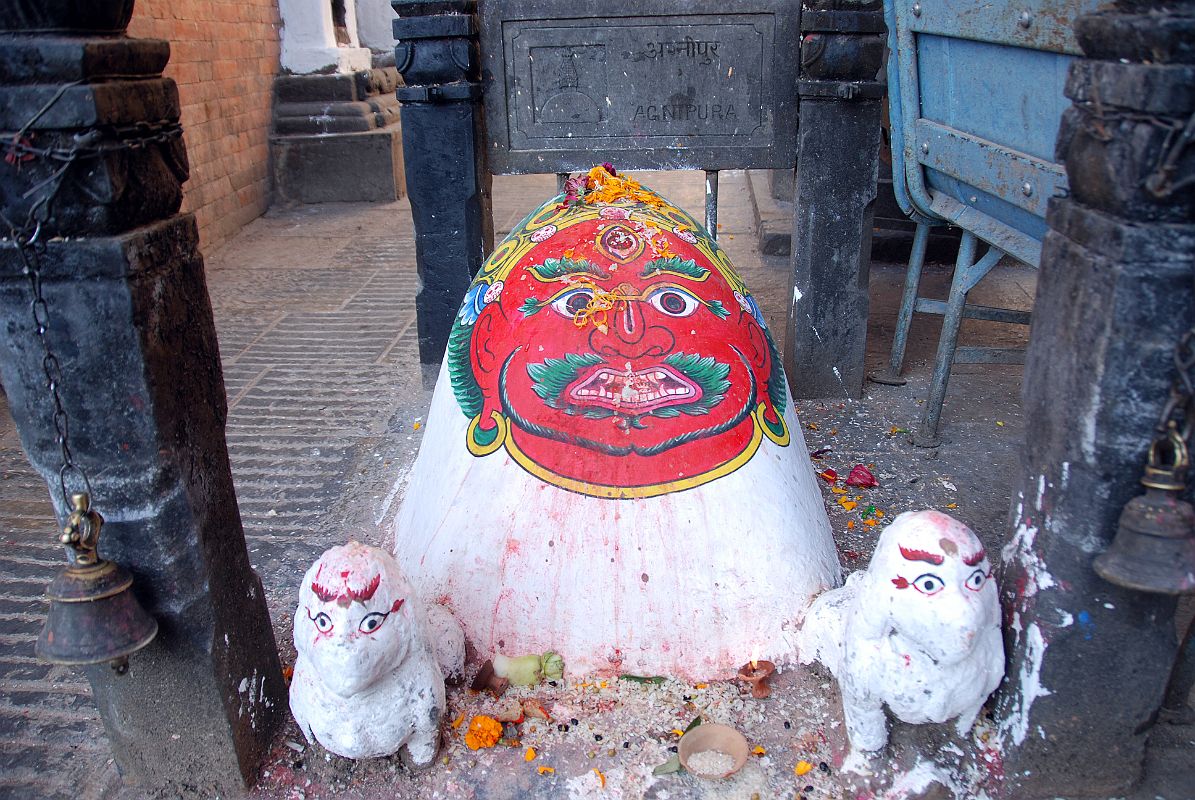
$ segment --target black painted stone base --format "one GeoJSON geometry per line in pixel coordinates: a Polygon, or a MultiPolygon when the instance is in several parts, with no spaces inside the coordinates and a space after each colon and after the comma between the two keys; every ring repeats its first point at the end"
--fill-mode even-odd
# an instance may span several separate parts
{"type": "MultiPolygon", "coordinates": [[[[120,235],[78,237],[48,241],[42,263],[50,346],[63,364],[62,401],[69,418],[74,458],[90,477],[95,508],[107,517],[100,553],[130,569],[137,598],[159,622],[159,635],[149,647],[131,658],[129,674],[120,678],[105,666],[86,670],[116,758],[125,778],[156,793],[207,797],[235,795],[254,780],[256,768],[287,708],[287,697],[261,585],[248,560],[225,443],[226,399],[212,315],[193,216],[179,215],[120,235]]],[[[42,353],[30,315],[30,287],[14,244],[0,241],[0,324],[7,333],[0,344],[0,372],[25,452],[48,483],[60,521],[63,514],[57,471],[62,459],[54,439],[53,407],[42,376],[42,353]]]]}
{"type": "Polygon", "coordinates": [[[819,98],[802,98],[799,140],[800,165],[796,177],[792,256],[794,292],[791,302],[785,342],[786,372],[794,398],[859,398],[865,381],[864,360],[869,302],[868,291],[871,240],[877,181],[881,107],[878,98],[848,102],[819,98]],[[835,168],[807,168],[811,164],[835,164],[835,168]]]}
{"type": "Polygon", "coordinates": [[[1143,491],[1138,482],[1156,421],[1172,381],[1174,345],[1190,324],[1193,298],[1191,276],[1195,266],[1195,225],[1138,225],[1065,199],[1051,202],[1024,380],[1024,415],[1028,422],[1020,491],[1014,497],[1011,524],[1015,535],[1005,551],[1001,588],[1004,595],[1006,647],[1011,668],[998,697],[996,714],[1003,741],[1005,773],[1011,797],[1105,797],[1122,794],[1138,780],[1146,744],[1177,650],[1173,597],[1127,590],[1100,579],[1092,568],[1092,559],[1108,546],[1125,503],[1143,491]]]}

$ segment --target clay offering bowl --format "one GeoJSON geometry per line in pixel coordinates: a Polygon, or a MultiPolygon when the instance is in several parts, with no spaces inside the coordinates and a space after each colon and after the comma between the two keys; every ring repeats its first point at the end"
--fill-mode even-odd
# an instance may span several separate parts
{"type": "Polygon", "coordinates": [[[738,679],[749,685],[752,691],[752,696],[757,699],[763,699],[770,696],[771,689],[767,679],[772,675],[776,668],[774,663],[766,660],[751,661],[742,666],[738,672],[738,679]]]}
{"type": "Polygon", "coordinates": [[[700,777],[710,779],[723,779],[739,771],[746,763],[749,753],[748,743],[744,736],[732,727],[715,723],[707,723],[693,728],[681,737],[678,748],[678,755],[682,766],[689,772],[700,777]],[[716,771],[707,771],[712,766],[716,771]]]}

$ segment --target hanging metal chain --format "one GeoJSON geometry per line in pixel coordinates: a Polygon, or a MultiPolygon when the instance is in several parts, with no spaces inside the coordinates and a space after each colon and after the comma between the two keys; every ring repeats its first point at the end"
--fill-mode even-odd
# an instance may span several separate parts
{"type": "Polygon", "coordinates": [[[28,279],[32,298],[30,308],[34,329],[43,350],[42,368],[53,407],[53,423],[62,461],[59,471],[59,483],[65,508],[72,507],[71,492],[67,485],[73,475],[89,497],[92,493],[88,474],[75,462],[70,445],[70,421],[59,391],[63,381],[61,363],[49,344],[50,310],[45,297],[43,265],[46,253],[43,225],[48,221],[52,202],[63,185],[71,166],[81,159],[96,158],[120,151],[129,151],[166,143],[181,136],[183,129],[175,122],[165,120],[155,123],[139,123],[133,126],[96,128],[74,136],[70,146],[38,147],[27,134],[28,129],[73,83],[61,88],[6,145],[4,161],[17,169],[26,162],[37,160],[57,164],[51,174],[24,193],[22,200],[38,195],[28,210],[25,220],[19,225],[2,216],[22,261],[23,272],[28,279]]]}
{"type": "Polygon", "coordinates": [[[1191,439],[1192,430],[1195,426],[1195,326],[1183,334],[1176,346],[1173,357],[1175,373],[1169,396],[1159,417],[1154,442],[1150,449],[1150,467],[1160,467],[1161,450],[1166,452],[1165,459],[1181,473],[1186,467],[1185,454],[1191,439]]]}
{"type": "Polygon", "coordinates": [[[30,308],[35,331],[42,346],[43,353],[42,366],[47,388],[53,405],[53,422],[62,459],[59,475],[64,507],[70,508],[70,492],[67,486],[68,476],[73,473],[82,481],[84,490],[90,497],[91,487],[87,473],[74,461],[70,446],[69,419],[58,390],[62,383],[61,364],[51,348],[48,337],[50,322],[49,308],[43,293],[43,277],[41,267],[45,246],[40,236],[41,224],[36,222],[32,234],[22,231],[12,231],[22,260],[24,273],[29,279],[32,297],[30,308]]]}

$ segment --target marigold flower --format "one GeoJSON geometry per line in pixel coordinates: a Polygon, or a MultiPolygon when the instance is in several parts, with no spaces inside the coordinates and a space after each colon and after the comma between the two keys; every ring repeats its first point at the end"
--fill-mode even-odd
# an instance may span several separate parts
{"type": "Polygon", "coordinates": [[[502,725],[496,720],[486,715],[476,715],[471,721],[465,736],[465,745],[472,750],[493,747],[498,741],[502,734],[502,725]]]}

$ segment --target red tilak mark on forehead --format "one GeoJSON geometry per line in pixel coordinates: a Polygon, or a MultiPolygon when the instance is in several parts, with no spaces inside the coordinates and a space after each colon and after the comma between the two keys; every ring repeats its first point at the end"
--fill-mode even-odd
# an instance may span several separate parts
{"type": "Polygon", "coordinates": [[[894,584],[897,589],[904,589],[908,588],[910,584],[904,577],[899,576],[896,578],[892,579],[892,583],[894,584]]]}
{"type": "Polygon", "coordinates": [[[981,548],[976,554],[964,558],[964,563],[969,566],[974,566],[980,563],[986,556],[985,550],[981,548]]]}
{"type": "Polygon", "coordinates": [[[936,565],[940,565],[944,563],[944,556],[940,554],[932,553],[926,551],[913,549],[907,549],[903,546],[898,546],[901,554],[906,560],[915,561],[921,561],[936,565]]]}

